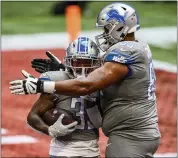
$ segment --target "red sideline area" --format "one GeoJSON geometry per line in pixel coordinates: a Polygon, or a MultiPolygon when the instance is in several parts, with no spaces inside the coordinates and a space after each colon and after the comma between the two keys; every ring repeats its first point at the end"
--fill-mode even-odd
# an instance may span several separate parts
{"type": "MultiPolygon", "coordinates": [[[[47,157],[48,153],[50,137],[43,135],[37,133],[33,131],[26,126],[26,117],[31,107],[39,95],[17,96],[10,94],[9,87],[9,82],[15,79],[22,78],[21,71],[23,69],[36,76],[37,77],[40,75],[31,68],[30,63],[34,57],[39,58],[46,58],[45,54],[45,50],[38,50],[34,51],[27,50],[25,51],[12,51],[2,52],[2,128],[7,129],[9,133],[1,136],[27,135],[38,139],[38,143],[28,144],[2,144],[2,157],[47,157]]],[[[176,153],[176,74],[168,72],[156,70],[157,80],[157,92],[158,104],[159,124],[162,136],[160,145],[157,153],[176,153]]],[[[107,138],[100,132],[101,134],[99,143],[101,148],[101,156],[105,156],[104,155],[105,146],[107,138]]],[[[65,54],[64,50],[60,49],[51,49],[50,51],[52,52],[61,59],[65,54]]]]}

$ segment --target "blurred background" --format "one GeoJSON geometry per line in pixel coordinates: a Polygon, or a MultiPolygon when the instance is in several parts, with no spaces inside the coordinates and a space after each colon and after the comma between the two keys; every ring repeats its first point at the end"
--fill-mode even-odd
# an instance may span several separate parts
{"type": "MultiPolygon", "coordinates": [[[[66,1],[54,2],[1,2],[1,13],[2,27],[1,32],[2,36],[1,40],[2,44],[1,52],[2,60],[2,126],[1,130],[2,138],[1,144],[2,150],[2,157],[44,157],[48,156],[49,143],[50,139],[48,136],[42,135],[35,132],[28,128],[26,124],[26,117],[32,105],[38,97],[38,95],[32,96],[17,96],[11,95],[8,87],[9,82],[14,79],[22,78],[20,71],[24,69],[33,74],[39,76],[30,66],[31,59],[39,57],[46,58],[45,51],[49,50],[62,60],[65,53],[65,49],[70,40],[71,32],[76,26],[78,31],[76,36],[83,35],[93,39],[95,35],[101,34],[102,30],[95,29],[96,18],[100,10],[105,6],[111,2],[66,1]],[[68,14],[65,9],[71,5],[75,5],[79,6],[80,10],[77,14],[68,14]]],[[[133,2],[126,2],[131,5],[137,10],[140,20],[141,30],[136,33],[136,37],[148,42],[152,51],[157,79],[157,89],[156,93],[158,101],[159,126],[162,134],[161,143],[156,155],[162,157],[176,157],[176,141],[177,137],[176,124],[176,77],[177,71],[176,64],[177,42],[177,2],[157,2],[151,1],[133,2]]],[[[107,138],[101,132],[99,144],[101,148],[101,155],[104,156],[105,146],[107,138]]]]}

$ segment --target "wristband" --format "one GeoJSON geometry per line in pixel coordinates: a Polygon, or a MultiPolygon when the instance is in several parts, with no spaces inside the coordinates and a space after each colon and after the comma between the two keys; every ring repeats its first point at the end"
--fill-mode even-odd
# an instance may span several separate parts
{"type": "Polygon", "coordinates": [[[50,93],[50,94],[54,93],[55,89],[55,82],[53,81],[44,81],[43,84],[43,92],[46,93],[50,93]]]}

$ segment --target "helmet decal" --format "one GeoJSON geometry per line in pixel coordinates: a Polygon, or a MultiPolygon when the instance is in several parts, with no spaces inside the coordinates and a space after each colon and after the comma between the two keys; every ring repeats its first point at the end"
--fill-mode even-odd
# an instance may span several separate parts
{"type": "Polygon", "coordinates": [[[107,19],[106,20],[107,22],[111,20],[112,19],[114,19],[119,22],[124,23],[125,23],[125,18],[128,12],[125,12],[124,15],[122,15],[118,12],[119,11],[115,9],[111,9],[107,14],[107,19]]]}
{"type": "Polygon", "coordinates": [[[86,37],[80,37],[82,38],[78,38],[78,41],[77,50],[79,54],[84,54],[88,52],[88,38],[86,37]]]}

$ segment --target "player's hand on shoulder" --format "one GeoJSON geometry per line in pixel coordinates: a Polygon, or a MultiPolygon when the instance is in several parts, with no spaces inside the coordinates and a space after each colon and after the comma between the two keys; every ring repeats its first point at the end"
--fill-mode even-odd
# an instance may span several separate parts
{"type": "Polygon", "coordinates": [[[58,119],[53,125],[49,126],[48,131],[49,135],[53,137],[58,137],[67,135],[71,133],[76,129],[76,125],[79,123],[76,121],[72,123],[67,125],[63,125],[62,122],[63,117],[64,119],[64,114],[61,114],[58,119]]]}
{"type": "Polygon", "coordinates": [[[62,65],[62,63],[56,56],[51,53],[52,52],[47,51],[46,54],[47,55],[49,59],[39,59],[41,58],[33,59],[31,62],[31,64],[32,68],[36,69],[34,70],[40,73],[43,73],[49,71],[59,71],[60,69],[65,70],[65,67],[63,63],[62,65]]]}

